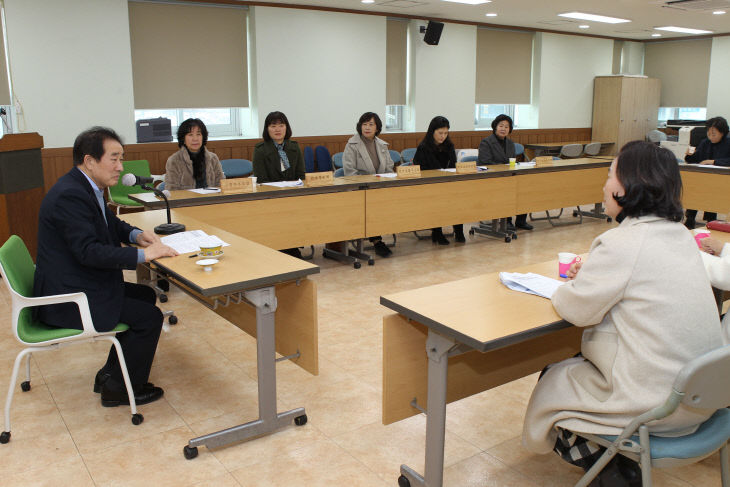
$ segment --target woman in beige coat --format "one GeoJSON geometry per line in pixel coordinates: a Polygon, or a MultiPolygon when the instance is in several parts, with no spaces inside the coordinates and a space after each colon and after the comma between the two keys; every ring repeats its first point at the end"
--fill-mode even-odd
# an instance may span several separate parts
{"type": "MultiPolygon", "coordinates": [[[[611,165],[604,189],[604,205],[608,214],[621,224],[596,238],[583,265],[575,264],[569,273],[571,280],[557,290],[552,298],[553,306],[561,317],[576,326],[584,327],[580,355],[548,367],[532,394],[525,417],[523,444],[535,453],[547,453],[554,449],[566,460],[587,469],[601,454],[600,447],[591,443],[578,451],[572,431],[617,436],[632,418],[662,403],[666,398],[677,373],[688,361],[723,344],[716,304],[694,240],[682,224],[681,179],[675,159],[670,151],[639,141],[626,144],[611,165]]],[[[682,405],[673,415],[652,424],[650,431],[655,434],[676,435],[691,432],[715,411],[694,410],[682,405]]],[[[617,461],[600,475],[605,480],[607,475],[637,476],[636,470],[617,461]]],[[[618,484],[604,481],[601,485],[633,485],[619,480],[618,484]]]]}
{"type": "MultiPolygon", "coordinates": [[[[701,248],[704,252],[701,253],[702,260],[706,271],[712,286],[724,290],[730,290],[730,244],[724,243],[712,237],[701,239],[701,248]]],[[[725,343],[730,343],[730,313],[727,312],[722,322],[723,334],[725,343]]]]}
{"type": "Polygon", "coordinates": [[[208,137],[208,131],[201,119],[187,119],[178,127],[177,138],[180,149],[168,158],[166,163],[165,186],[167,190],[175,190],[212,187],[219,187],[221,179],[225,179],[219,159],[217,155],[207,150],[206,145],[208,137]]]}

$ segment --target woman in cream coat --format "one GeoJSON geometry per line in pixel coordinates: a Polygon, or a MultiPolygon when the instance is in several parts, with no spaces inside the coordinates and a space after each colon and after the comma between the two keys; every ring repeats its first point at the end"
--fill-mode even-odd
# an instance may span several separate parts
{"type": "MultiPolygon", "coordinates": [[[[701,257],[711,284],[718,289],[726,290],[730,290],[730,244],[724,243],[712,237],[701,239],[702,250],[701,257]]],[[[726,313],[722,323],[723,332],[725,343],[730,343],[730,313],[726,313]]]]}
{"type": "Polygon", "coordinates": [[[343,167],[345,176],[379,174],[393,172],[394,164],[390,156],[387,143],[378,137],[382,129],[382,123],[378,115],[372,112],[366,112],[360,118],[356,126],[357,134],[349,139],[343,153],[343,167]]]}
{"type": "MultiPolygon", "coordinates": [[[[558,289],[552,297],[553,306],[561,317],[576,326],[584,327],[580,355],[550,366],[538,382],[528,405],[523,432],[523,444],[536,454],[559,450],[558,438],[565,430],[617,436],[632,418],[660,404],[665,400],[678,371],[690,360],[723,344],[718,315],[712,292],[693,238],[682,224],[681,181],[675,158],[670,152],[646,142],[628,143],[611,165],[604,191],[606,213],[622,223],[596,238],[583,265],[574,264],[568,277],[573,279],[558,289]]],[[[651,433],[673,435],[691,432],[715,411],[694,410],[681,406],[674,414],[651,425],[651,433]]]]}

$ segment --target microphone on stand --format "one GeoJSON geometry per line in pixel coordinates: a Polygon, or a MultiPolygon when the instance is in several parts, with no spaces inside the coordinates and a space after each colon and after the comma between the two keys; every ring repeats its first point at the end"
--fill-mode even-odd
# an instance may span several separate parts
{"type": "Polygon", "coordinates": [[[138,176],[131,173],[127,173],[122,178],[122,185],[127,186],[141,186],[141,188],[152,192],[157,196],[163,198],[166,204],[167,222],[159,225],[154,228],[154,233],[162,235],[168,235],[185,231],[185,227],[183,224],[171,222],[171,215],[168,197],[169,193],[168,191],[161,191],[156,188],[147,185],[153,183],[153,178],[149,177],[138,176]]]}

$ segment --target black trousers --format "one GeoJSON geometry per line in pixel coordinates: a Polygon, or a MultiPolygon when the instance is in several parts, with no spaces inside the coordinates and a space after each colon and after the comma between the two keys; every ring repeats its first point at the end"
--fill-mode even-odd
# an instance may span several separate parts
{"type": "MultiPolygon", "coordinates": [[[[686,209],[686,220],[695,221],[698,211],[699,210],[692,209],[686,209]]],[[[708,222],[712,221],[717,219],[717,213],[713,212],[709,212],[705,211],[704,214],[704,220],[708,222]]]]}
{"type": "MultiPolygon", "coordinates": [[[[148,382],[149,376],[161,330],[164,317],[160,309],[155,305],[156,295],[153,289],[144,285],[125,282],[124,287],[125,296],[119,322],[129,326],[129,330],[115,335],[121,345],[132,385],[141,385],[148,382]]],[[[106,386],[110,389],[120,390],[124,388],[124,383],[116,351],[112,345],[107,361],[101,371],[111,374],[106,386]]]]}

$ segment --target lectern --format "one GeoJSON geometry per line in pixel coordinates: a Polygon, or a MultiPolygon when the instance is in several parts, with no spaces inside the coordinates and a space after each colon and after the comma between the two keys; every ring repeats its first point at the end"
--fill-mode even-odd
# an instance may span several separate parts
{"type": "Polygon", "coordinates": [[[7,134],[0,138],[0,244],[4,243],[12,234],[18,234],[26,244],[32,256],[35,257],[37,246],[38,215],[41,202],[45,193],[41,153],[43,145],[43,138],[37,133],[23,133],[19,134],[7,134]]]}

